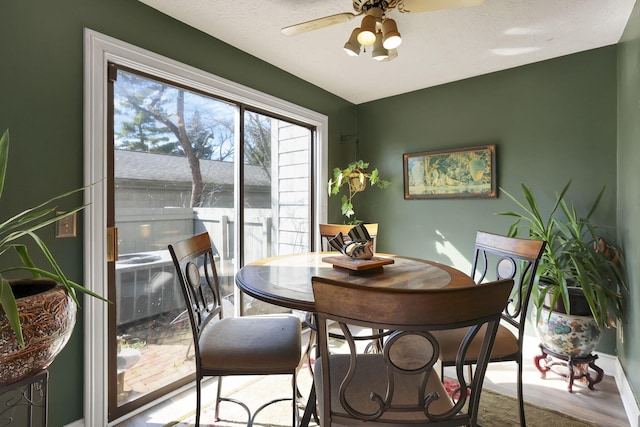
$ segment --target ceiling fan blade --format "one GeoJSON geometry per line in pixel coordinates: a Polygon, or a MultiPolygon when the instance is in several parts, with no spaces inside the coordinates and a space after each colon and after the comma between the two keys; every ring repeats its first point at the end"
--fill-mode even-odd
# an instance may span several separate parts
{"type": "Polygon", "coordinates": [[[299,34],[315,30],[348,21],[362,14],[363,13],[355,14],[347,12],[328,16],[282,28],[281,32],[283,35],[290,36],[299,34]]]}
{"type": "Polygon", "coordinates": [[[420,12],[433,11],[445,9],[461,8],[479,6],[483,4],[485,0],[402,0],[404,11],[413,12],[420,12]]]}

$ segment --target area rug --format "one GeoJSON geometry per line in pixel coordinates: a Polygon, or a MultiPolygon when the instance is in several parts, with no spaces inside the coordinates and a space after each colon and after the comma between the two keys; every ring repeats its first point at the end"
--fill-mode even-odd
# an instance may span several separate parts
{"type": "MultiPolygon", "coordinates": [[[[520,427],[517,399],[485,389],[482,393],[479,418],[480,424],[484,427],[520,427]]],[[[528,427],[598,427],[599,424],[576,418],[526,402],[525,407],[528,427]]],[[[201,417],[201,426],[214,427],[238,427],[246,425],[247,416],[243,409],[232,403],[222,402],[220,413],[222,419],[216,423],[214,419],[214,403],[208,403],[203,406],[201,417]]],[[[261,379],[249,387],[244,388],[230,395],[244,402],[252,409],[273,398],[275,396],[268,396],[272,390],[287,390],[287,383],[281,384],[275,387],[273,381],[282,381],[274,377],[261,379]]],[[[259,414],[255,420],[254,427],[277,427],[292,426],[292,411],[290,402],[280,402],[269,407],[259,414]]],[[[195,412],[191,410],[165,425],[165,427],[195,427],[195,412]]],[[[316,426],[312,419],[311,426],[316,426]]]]}

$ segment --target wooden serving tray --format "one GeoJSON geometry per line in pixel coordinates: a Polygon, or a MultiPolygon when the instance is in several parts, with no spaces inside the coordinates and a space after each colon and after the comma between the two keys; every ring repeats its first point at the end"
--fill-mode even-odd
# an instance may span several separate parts
{"type": "Polygon", "coordinates": [[[334,268],[339,268],[349,270],[350,274],[359,274],[382,273],[384,265],[392,264],[396,261],[390,258],[377,257],[375,256],[368,260],[356,259],[344,255],[342,256],[331,256],[322,258],[322,261],[328,263],[332,264],[334,268]]]}

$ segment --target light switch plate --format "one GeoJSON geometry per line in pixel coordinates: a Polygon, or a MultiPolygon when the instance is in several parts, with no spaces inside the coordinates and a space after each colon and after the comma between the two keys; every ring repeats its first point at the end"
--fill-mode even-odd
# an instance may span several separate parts
{"type": "MultiPolygon", "coordinates": [[[[76,222],[77,216],[75,212],[60,219],[56,223],[56,238],[76,237],[76,222]]],[[[64,212],[56,212],[60,214],[64,212]]]]}

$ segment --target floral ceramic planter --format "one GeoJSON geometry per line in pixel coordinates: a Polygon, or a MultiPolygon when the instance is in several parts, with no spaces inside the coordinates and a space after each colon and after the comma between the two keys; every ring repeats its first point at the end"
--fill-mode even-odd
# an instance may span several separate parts
{"type": "Polygon", "coordinates": [[[574,315],[553,311],[543,308],[537,322],[535,330],[536,334],[540,340],[544,347],[557,354],[574,357],[582,357],[590,355],[596,348],[601,336],[601,332],[592,316],[584,316],[574,315]]]}
{"type": "Polygon", "coordinates": [[[47,279],[31,279],[10,281],[16,300],[25,343],[25,347],[20,347],[14,333],[5,316],[0,316],[0,385],[13,383],[47,368],[67,343],[74,328],[77,308],[73,300],[62,285],[47,279]]]}

